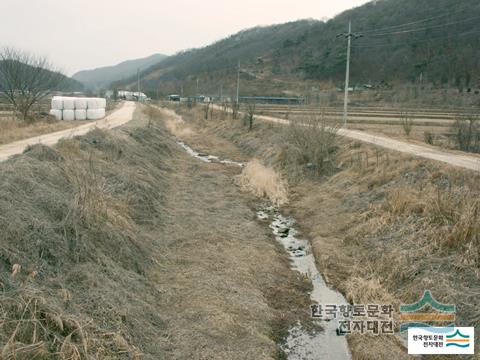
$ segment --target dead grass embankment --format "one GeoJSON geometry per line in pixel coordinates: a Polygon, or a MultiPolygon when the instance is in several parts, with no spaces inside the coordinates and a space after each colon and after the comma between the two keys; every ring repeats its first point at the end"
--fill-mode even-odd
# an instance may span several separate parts
{"type": "Polygon", "coordinates": [[[216,359],[272,359],[279,354],[276,342],[297,318],[308,320],[308,282],[290,271],[287,259],[268,231],[256,222],[247,195],[239,197],[237,188],[231,181],[231,169],[202,163],[183,153],[153,113],[153,119],[137,110],[133,121],[120,130],[110,131],[95,130],[82,137],[60,141],[55,148],[37,145],[1,164],[0,181],[0,281],[2,285],[0,293],[0,349],[2,359],[169,359],[211,358],[216,359]]]}
{"type": "MultiPolygon", "coordinates": [[[[407,157],[401,154],[339,138],[334,170],[329,173],[311,176],[306,167],[303,178],[289,178],[289,168],[284,165],[284,154],[290,144],[282,126],[256,122],[252,131],[248,131],[237,121],[219,119],[211,122],[197,122],[212,134],[232,141],[244,152],[275,168],[289,180],[289,203],[286,210],[293,213],[305,235],[312,240],[317,261],[328,283],[342,292],[351,301],[357,303],[414,303],[429,289],[440,302],[457,304],[457,323],[463,326],[474,326],[480,322],[480,306],[477,301],[480,287],[478,198],[480,194],[478,175],[430,161],[407,157]]],[[[350,336],[349,340],[355,359],[373,359],[407,358],[406,354],[392,337],[350,336]]],[[[179,110],[183,114],[188,110],[179,110]]]]}
{"type": "Polygon", "coordinates": [[[140,126],[129,133],[114,135],[110,132],[95,130],[83,137],[61,141],[55,149],[37,144],[24,153],[1,164],[0,216],[1,240],[0,258],[2,290],[0,296],[2,322],[0,334],[3,359],[63,358],[76,359],[93,358],[135,358],[142,352],[147,338],[161,329],[162,319],[150,298],[160,294],[145,277],[145,272],[163,257],[154,248],[155,242],[149,233],[140,229],[158,224],[162,206],[161,190],[165,191],[166,183],[162,180],[168,167],[169,144],[156,144],[162,132],[140,126]]]}

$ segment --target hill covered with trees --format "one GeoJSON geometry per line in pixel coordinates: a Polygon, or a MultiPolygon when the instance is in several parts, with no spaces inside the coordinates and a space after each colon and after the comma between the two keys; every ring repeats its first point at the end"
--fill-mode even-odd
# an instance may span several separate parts
{"type": "MultiPolygon", "coordinates": [[[[351,77],[352,85],[420,83],[460,88],[477,87],[479,83],[480,55],[480,25],[480,3],[475,0],[379,0],[344,12],[329,21],[303,20],[271,26],[248,29],[205,47],[181,52],[164,60],[142,72],[141,79],[142,89],[154,97],[174,92],[192,95],[196,93],[217,94],[221,91],[225,94],[234,94],[237,64],[241,62],[242,93],[250,95],[260,94],[269,95],[292,93],[301,94],[311,85],[326,87],[342,86],[346,60],[346,38],[338,35],[348,31],[348,22],[352,20],[352,31],[360,37],[354,39],[352,46],[351,77]]],[[[136,86],[136,77],[117,83],[117,87],[136,86]]]]}

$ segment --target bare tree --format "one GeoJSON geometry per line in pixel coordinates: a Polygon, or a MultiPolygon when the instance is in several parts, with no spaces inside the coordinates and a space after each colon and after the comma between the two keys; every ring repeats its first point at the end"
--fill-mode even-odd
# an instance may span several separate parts
{"type": "Polygon", "coordinates": [[[204,119],[207,120],[208,120],[209,112],[211,104],[211,101],[208,101],[208,102],[204,104],[204,109],[203,107],[204,113],[204,119]]]}
{"type": "Polygon", "coordinates": [[[245,122],[248,122],[249,130],[252,130],[256,111],[256,105],[254,101],[250,101],[252,102],[248,102],[247,105],[245,117],[245,122]]]}
{"type": "Polygon", "coordinates": [[[33,106],[49,95],[52,90],[56,89],[65,78],[60,72],[56,71],[46,58],[34,55],[11,48],[8,47],[0,49],[0,96],[13,105],[14,109],[19,112],[25,121],[29,119],[29,115],[33,106]]]}
{"type": "Polygon", "coordinates": [[[232,115],[232,119],[237,119],[238,114],[240,106],[235,100],[232,100],[230,105],[231,107],[232,115]]]}
{"type": "Polygon", "coordinates": [[[410,136],[413,126],[413,118],[412,114],[408,111],[402,111],[400,115],[401,117],[401,122],[405,135],[410,136]]]}
{"type": "Polygon", "coordinates": [[[228,103],[225,101],[222,102],[221,119],[224,120],[225,118],[228,113],[228,103]]]}

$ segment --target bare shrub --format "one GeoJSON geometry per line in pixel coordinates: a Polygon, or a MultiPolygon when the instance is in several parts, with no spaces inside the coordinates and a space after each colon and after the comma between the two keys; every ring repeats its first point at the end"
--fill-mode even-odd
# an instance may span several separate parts
{"type": "Polygon", "coordinates": [[[287,201],[287,186],[280,176],[274,169],[265,167],[259,160],[255,159],[248,163],[240,175],[236,179],[236,183],[244,189],[251,192],[257,196],[268,198],[271,202],[277,206],[284,205],[287,201]]]}
{"type": "Polygon", "coordinates": [[[452,131],[454,134],[455,144],[456,148],[463,151],[474,152],[480,152],[480,128],[479,115],[472,113],[466,113],[457,115],[455,122],[452,126],[452,131]]]}
{"type": "Polygon", "coordinates": [[[285,138],[286,146],[284,160],[284,166],[294,177],[299,176],[303,177],[308,171],[316,176],[331,173],[335,167],[334,161],[337,148],[337,135],[338,125],[334,124],[328,126],[323,116],[319,117],[314,115],[301,122],[292,121],[285,128],[285,138]]]}
{"type": "Polygon", "coordinates": [[[412,115],[410,112],[406,111],[402,111],[400,117],[401,117],[401,121],[402,127],[406,136],[410,136],[413,126],[413,122],[412,115]]]}
{"type": "Polygon", "coordinates": [[[434,141],[435,137],[433,133],[429,131],[425,131],[424,134],[424,139],[425,143],[429,144],[430,145],[434,145],[434,141]]]}

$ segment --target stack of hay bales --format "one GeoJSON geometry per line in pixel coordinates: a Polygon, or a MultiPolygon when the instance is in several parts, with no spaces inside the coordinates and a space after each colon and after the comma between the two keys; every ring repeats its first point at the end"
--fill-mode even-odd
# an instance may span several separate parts
{"type": "Polygon", "coordinates": [[[83,98],[69,97],[53,96],[51,103],[51,107],[50,114],[56,117],[56,119],[69,121],[76,120],[97,120],[105,117],[106,99],[102,98],[83,98]]]}

